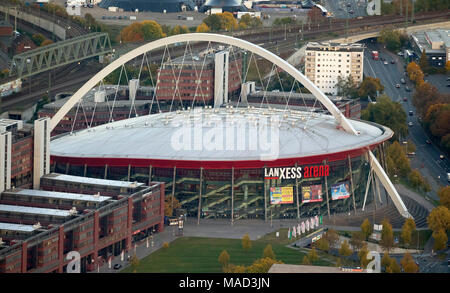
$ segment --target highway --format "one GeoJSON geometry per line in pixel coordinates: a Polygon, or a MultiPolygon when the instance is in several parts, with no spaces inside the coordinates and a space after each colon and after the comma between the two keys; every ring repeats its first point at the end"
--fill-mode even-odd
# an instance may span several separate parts
{"type": "MultiPolygon", "coordinates": [[[[428,145],[426,142],[429,138],[420,124],[416,114],[416,110],[412,103],[412,99],[414,87],[407,77],[404,76],[404,68],[405,64],[402,58],[392,53],[388,52],[381,45],[374,43],[366,42],[367,47],[365,51],[364,70],[364,75],[375,77],[380,79],[385,88],[385,92],[393,101],[400,102],[407,114],[407,123],[412,122],[414,126],[409,126],[409,136],[401,140],[405,141],[411,138],[417,148],[415,157],[411,161],[412,168],[417,168],[423,174],[430,184],[435,192],[442,186],[448,185],[446,172],[450,172],[449,162],[448,158],[441,160],[439,155],[443,154],[434,143],[428,145]],[[371,50],[376,50],[380,52],[380,60],[376,61],[371,58],[371,50]],[[402,85],[400,81],[401,78],[405,78],[406,85],[402,85]],[[412,91],[408,92],[404,89],[407,84],[412,91]],[[387,59],[388,63],[386,66],[381,58],[387,59]],[[399,89],[394,86],[398,83],[401,85],[399,89]],[[408,115],[409,111],[413,111],[413,116],[408,115]],[[395,60],[395,64],[390,63],[391,60],[395,60]],[[403,97],[407,98],[406,102],[403,101],[403,97]]],[[[431,191],[430,196],[438,201],[437,195],[431,191]]]]}

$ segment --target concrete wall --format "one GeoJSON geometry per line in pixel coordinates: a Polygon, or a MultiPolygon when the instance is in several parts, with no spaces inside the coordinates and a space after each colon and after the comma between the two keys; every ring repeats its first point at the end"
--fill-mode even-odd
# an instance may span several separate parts
{"type": "MultiPolygon", "coordinates": [[[[64,40],[66,39],[66,30],[64,27],[54,23],[48,20],[26,13],[22,11],[18,11],[18,19],[20,19],[40,27],[41,28],[55,34],[59,39],[64,40]]],[[[15,16],[17,12],[13,9],[9,9],[9,14],[11,16],[15,16]]],[[[0,11],[4,13],[8,12],[8,8],[0,6],[0,11]]]]}

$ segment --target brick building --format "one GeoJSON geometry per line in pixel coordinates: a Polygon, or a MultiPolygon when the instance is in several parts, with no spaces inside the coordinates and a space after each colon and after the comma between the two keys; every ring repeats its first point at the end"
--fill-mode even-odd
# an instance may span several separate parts
{"type": "Polygon", "coordinates": [[[163,230],[164,204],[164,183],[151,182],[149,186],[139,183],[70,176],[52,173],[42,177],[42,190],[23,189],[19,188],[8,190],[0,194],[0,273],[53,272],[65,272],[70,261],[66,260],[68,253],[75,251],[80,254],[80,272],[93,271],[97,264],[101,264],[130,250],[134,241],[163,230]]]}

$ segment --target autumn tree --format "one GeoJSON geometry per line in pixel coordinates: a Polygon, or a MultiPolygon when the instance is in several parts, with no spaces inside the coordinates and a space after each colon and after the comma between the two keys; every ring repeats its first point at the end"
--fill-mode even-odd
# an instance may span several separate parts
{"type": "Polygon", "coordinates": [[[165,197],[165,204],[164,206],[165,216],[172,217],[173,215],[173,211],[176,209],[181,207],[181,205],[177,198],[172,196],[173,195],[167,195],[169,196],[165,197]]]}
{"type": "Polygon", "coordinates": [[[450,61],[447,61],[445,65],[445,69],[447,73],[450,73],[450,61]]]}
{"type": "Polygon", "coordinates": [[[308,254],[308,258],[309,260],[312,264],[318,260],[318,258],[319,258],[315,248],[314,246],[309,252],[308,254]]]}
{"type": "Polygon", "coordinates": [[[251,249],[252,246],[250,238],[248,234],[245,234],[242,239],[242,247],[244,250],[248,250],[251,249]]]}
{"type": "Polygon", "coordinates": [[[353,252],[348,243],[347,240],[344,240],[341,245],[340,249],[339,250],[339,254],[344,257],[346,257],[350,256],[353,252]]]}
{"type": "Polygon", "coordinates": [[[263,258],[255,260],[253,264],[246,269],[247,274],[248,273],[267,273],[274,263],[275,264],[283,264],[283,262],[282,261],[278,261],[274,259],[266,257],[267,258],[263,258]]]}
{"type": "Polygon", "coordinates": [[[416,151],[416,147],[414,143],[411,139],[408,139],[407,144],[407,152],[410,153],[411,153],[416,151]]]}
{"type": "Polygon", "coordinates": [[[381,83],[380,79],[367,76],[363,80],[358,89],[358,93],[359,97],[363,98],[367,98],[368,95],[372,98],[373,98],[377,96],[377,91],[380,95],[384,91],[384,87],[381,83]]]}
{"type": "Polygon", "coordinates": [[[380,35],[378,39],[378,42],[385,44],[387,49],[393,51],[397,51],[403,46],[404,46],[408,39],[408,38],[405,34],[400,32],[400,31],[395,30],[385,29],[380,31],[380,35]]]}
{"type": "Polygon", "coordinates": [[[371,260],[366,258],[369,252],[368,248],[366,243],[364,243],[364,244],[360,250],[358,251],[358,255],[360,262],[361,267],[366,268],[367,268],[367,266],[371,260]]]}
{"type": "Polygon", "coordinates": [[[391,264],[392,260],[392,259],[389,255],[388,253],[384,253],[383,257],[381,259],[381,266],[385,268],[385,269],[391,264]]]}
{"type": "Polygon", "coordinates": [[[401,273],[401,269],[396,259],[394,258],[390,258],[390,262],[386,267],[386,272],[389,273],[401,273]]]}
{"type": "Polygon", "coordinates": [[[338,80],[336,84],[337,94],[337,95],[342,96],[353,99],[358,98],[358,84],[353,78],[350,74],[347,78],[343,78],[340,76],[338,76],[338,80]]]}
{"type": "Polygon", "coordinates": [[[205,33],[210,31],[211,30],[206,23],[202,22],[198,27],[197,25],[196,32],[199,33],[205,33]]]}
{"type": "Polygon", "coordinates": [[[424,76],[423,72],[418,64],[414,62],[410,62],[407,66],[406,70],[411,81],[412,81],[417,85],[423,82],[424,76]]]}
{"type": "Polygon", "coordinates": [[[411,15],[413,4],[412,5],[412,0],[393,0],[393,3],[392,1],[395,11],[395,13],[398,14],[404,15],[406,14],[411,15]]]}
{"type": "Polygon", "coordinates": [[[209,27],[211,31],[220,31],[222,26],[221,21],[221,17],[218,15],[220,14],[211,14],[202,21],[209,27]]]}
{"type": "Polygon", "coordinates": [[[404,177],[408,175],[411,170],[409,160],[406,155],[404,149],[397,140],[395,142],[389,145],[387,149],[387,159],[386,157],[387,165],[387,171],[390,176],[397,175],[404,177]]]}
{"type": "Polygon", "coordinates": [[[31,40],[32,38],[32,40],[35,44],[37,46],[41,46],[41,45],[46,39],[44,35],[40,33],[35,33],[37,34],[33,34],[31,40]]]}
{"type": "Polygon", "coordinates": [[[162,32],[162,28],[156,21],[150,20],[146,20],[141,22],[135,22],[128,26],[122,29],[120,33],[121,40],[124,42],[133,42],[147,40],[149,41],[158,39],[166,36],[166,34],[162,32]]]}
{"type": "Polygon", "coordinates": [[[258,17],[253,17],[249,14],[244,14],[239,21],[239,26],[243,25],[246,28],[257,28],[262,26],[263,24],[260,18],[258,17]]]}
{"type": "Polygon", "coordinates": [[[220,13],[219,15],[221,19],[221,29],[228,31],[235,30],[239,29],[238,28],[238,23],[237,21],[231,12],[222,12],[224,13],[220,13]]]}
{"type": "Polygon", "coordinates": [[[359,251],[364,245],[364,236],[363,232],[359,231],[357,231],[352,233],[352,237],[351,238],[350,243],[352,247],[355,251],[359,251]]]}
{"type": "Polygon", "coordinates": [[[450,134],[450,103],[437,103],[438,101],[448,98],[444,95],[440,95],[440,96],[436,98],[440,100],[431,101],[424,106],[428,108],[424,120],[424,125],[426,129],[430,131],[432,135],[439,138],[443,138],[446,135],[450,134]]]}
{"type": "Polygon", "coordinates": [[[429,65],[428,60],[425,49],[423,49],[419,62],[419,65],[422,71],[425,72],[429,69],[429,65]]]}
{"type": "Polygon", "coordinates": [[[133,255],[130,260],[130,262],[133,272],[137,272],[136,271],[139,266],[140,262],[137,256],[135,255],[137,254],[133,254],[133,255]]]}
{"type": "Polygon", "coordinates": [[[407,273],[417,273],[419,272],[419,268],[412,257],[409,253],[405,253],[403,259],[401,260],[401,264],[404,272],[407,273]]]}
{"type": "Polygon", "coordinates": [[[388,96],[384,94],[377,98],[377,103],[369,103],[368,107],[362,111],[361,116],[363,120],[371,121],[379,124],[384,125],[390,128],[394,131],[394,139],[398,139],[399,135],[404,136],[407,134],[408,130],[406,122],[406,113],[402,106],[399,102],[395,102],[391,100],[388,96]]]}
{"type": "Polygon", "coordinates": [[[41,43],[41,47],[43,47],[54,43],[52,40],[46,39],[41,43]]]}
{"type": "Polygon", "coordinates": [[[308,257],[308,255],[305,255],[302,260],[302,265],[311,265],[311,263],[308,257]]]}
{"type": "Polygon", "coordinates": [[[393,232],[392,225],[390,224],[388,219],[384,219],[382,222],[382,226],[383,226],[381,233],[381,239],[380,244],[384,249],[385,251],[389,252],[390,250],[394,245],[394,236],[393,232]]]}
{"type": "Polygon", "coordinates": [[[273,250],[271,245],[269,243],[265,248],[263,252],[263,258],[269,257],[268,258],[276,259],[275,254],[273,250]]]}
{"type": "Polygon", "coordinates": [[[181,26],[182,25],[177,25],[173,27],[170,32],[170,35],[174,35],[183,34],[189,33],[189,29],[185,25],[181,26]]]}
{"type": "Polygon", "coordinates": [[[441,250],[446,248],[446,244],[448,240],[448,237],[446,231],[442,229],[435,231],[432,234],[434,241],[433,249],[436,251],[441,250]]]}
{"type": "Polygon", "coordinates": [[[427,218],[428,227],[433,231],[443,230],[446,231],[450,228],[450,212],[448,208],[444,206],[441,205],[433,209],[427,218]]]}
{"type": "Polygon", "coordinates": [[[415,231],[416,227],[414,220],[410,218],[408,218],[402,227],[401,234],[401,238],[403,243],[408,246],[411,244],[412,233],[415,231]]]}
{"type": "Polygon", "coordinates": [[[450,209],[450,186],[448,185],[439,189],[438,194],[440,200],[440,204],[446,207],[448,208],[446,209],[450,209]]]}
{"type": "Polygon", "coordinates": [[[331,229],[330,229],[325,233],[324,238],[329,244],[329,247],[332,248],[336,247],[336,243],[337,244],[339,240],[339,236],[337,232],[335,230],[331,229]]]}
{"type": "Polygon", "coordinates": [[[431,191],[431,187],[430,186],[426,180],[420,173],[418,169],[413,169],[409,175],[409,180],[413,188],[427,192],[431,191]]]}
{"type": "Polygon", "coordinates": [[[323,251],[329,252],[330,250],[330,245],[328,241],[324,238],[322,238],[317,241],[317,245],[318,249],[322,250],[323,251]]]}
{"type": "Polygon", "coordinates": [[[228,266],[230,258],[230,257],[226,250],[223,250],[219,256],[218,261],[222,266],[223,267],[224,267],[228,266]]]}
{"type": "Polygon", "coordinates": [[[372,224],[370,222],[368,218],[366,218],[363,222],[360,227],[365,240],[368,240],[369,236],[372,234],[373,230],[372,224]]]}

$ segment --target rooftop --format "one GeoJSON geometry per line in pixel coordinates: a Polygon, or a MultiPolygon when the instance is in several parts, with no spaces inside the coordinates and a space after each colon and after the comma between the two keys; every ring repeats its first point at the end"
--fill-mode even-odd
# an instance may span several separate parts
{"type": "Polygon", "coordinates": [[[5,193],[30,196],[31,197],[42,197],[47,198],[64,199],[80,201],[97,202],[103,202],[107,200],[111,199],[111,197],[105,196],[101,196],[82,194],[71,193],[59,192],[39,190],[28,189],[24,189],[16,188],[17,189],[10,190],[3,192],[5,193]]]}
{"type": "Polygon", "coordinates": [[[274,159],[298,158],[332,154],[367,147],[389,139],[393,133],[390,129],[371,123],[354,120],[349,120],[355,129],[360,132],[359,137],[338,129],[335,118],[329,115],[313,113],[314,107],[309,111],[302,111],[267,108],[247,108],[198,108],[182,111],[154,114],[123,120],[62,136],[50,141],[51,156],[83,158],[116,158],[191,161],[233,162],[240,161],[270,161],[274,159]],[[272,143],[269,148],[268,143],[272,143]]]}
{"type": "Polygon", "coordinates": [[[17,232],[32,232],[37,229],[33,226],[35,225],[28,225],[9,223],[0,223],[0,230],[14,231],[17,232]]]}
{"type": "Polygon", "coordinates": [[[422,52],[425,48],[426,53],[445,53],[445,48],[450,47],[450,30],[438,29],[439,30],[426,31],[415,33],[411,35],[411,36],[422,52]]]}
{"type": "Polygon", "coordinates": [[[355,52],[363,52],[364,50],[364,44],[356,43],[347,44],[343,43],[318,42],[308,42],[306,50],[311,50],[330,51],[334,51],[355,52]]]}
{"type": "Polygon", "coordinates": [[[67,217],[71,215],[69,211],[67,210],[62,210],[45,208],[41,208],[22,206],[10,205],[0,204],[0,212],[11,212],[13,213],[32,214],[49,216],[66,217],[67,217]]]}
{"type": "Polygon", "coordinates": [[[111,180],[94,178],[85,177],[68,175],[64,174],[51,173],[42,177],[45,178],[50,178],[55,180],[78,183],[83,184],[89,184],[96,185],[109,186],[123,188],[134,188],[146,185],[143,183],[124,181],[111,180]]]}

